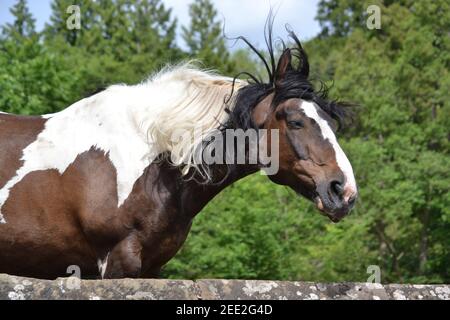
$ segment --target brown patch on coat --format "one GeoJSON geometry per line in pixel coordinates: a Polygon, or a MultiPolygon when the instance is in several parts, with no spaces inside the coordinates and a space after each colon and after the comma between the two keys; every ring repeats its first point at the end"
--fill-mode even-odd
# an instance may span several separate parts
{"type": "Polygon", "coordinates": [[[23,165],[22,156],[23,149],[35,141],[40,132],[44,129],[46,121],[47,120],[40,117],[30,117],[5,114],[0,114],[0,189],[4,187],[9,180],[15,176],[17,170],[23,165]]]}

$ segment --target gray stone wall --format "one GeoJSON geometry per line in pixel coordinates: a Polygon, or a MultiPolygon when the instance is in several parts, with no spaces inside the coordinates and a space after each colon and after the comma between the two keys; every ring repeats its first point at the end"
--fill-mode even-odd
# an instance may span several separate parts
{"type": "Polygon", "coordinates": [[[148,280],[140,279],[104,280],[79,280],[75,278],[61,278],[53,281],[24,278],[0,274],[0,300],[46,300],[50,299],[91,300],[158,300],[162,299],[201,300],[221,299],[230,300],[260,300],[275,299],[316,300],[343,299],[384,300],[388,299],[405,300],[425,300],[429,299],[438,300],[450,300],[450,285],[403,285],[391,284],[387,285],[364,283],[332,283],[326,284],[302,282],[258,281],[234,280],[199,280],[195,281],[179,280],[148,280]]]}

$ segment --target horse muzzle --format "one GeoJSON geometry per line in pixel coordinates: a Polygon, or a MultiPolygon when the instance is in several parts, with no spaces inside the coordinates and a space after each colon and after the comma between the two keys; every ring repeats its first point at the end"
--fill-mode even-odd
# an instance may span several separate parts
{"type": "Polygon", "coordinates": [[[351,210],[354,206],[357,198],[357,190],[351,190],[340,183],[333,180],[330,184],[321,184],[318,189],[316,196],[314,199],[316,206],[321,213],[329,218],[332,222],[336,223],[343,219],[351,210]]]}

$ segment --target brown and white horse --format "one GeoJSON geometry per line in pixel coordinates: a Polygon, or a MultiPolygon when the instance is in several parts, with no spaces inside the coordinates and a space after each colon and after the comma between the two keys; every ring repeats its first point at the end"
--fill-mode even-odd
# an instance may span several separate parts
{"type": "MultiPolygon", "coordinates": [[[[269,141],[277,130],[279,155],[277,172],[269,176],[274,182],[288,186],[315,203],[322,213],[336,223],[350,211],[356,198],[357,191],[351,165],[337,142],[333,129],[336,121],[343,116],[342,105],[327,101],[320,92],[316,92],[308,80],[309,67],[306,55],[295,35],[291,34],[297,45],[285,49],[277,64],[270,49],[271,61],[267,64],[270,80],[266,83],[237,81],[185,65],[167,68],[141,84],[135,86],[115,85],[95,95],[77,102],[61,112],[44,116],[22,116],[0,113],[0,273],[43,278],[66,276],[67,266],[79,265],[83,277],[119,278],[124,277],[156,277],[161,267],[173,257],[186,239],[193,219],[212,198],[233,182],[265,168],[263,164],[208,164],[206,175],[201,173],[204,167],[191,161],[192,157],[176,157],[177,143],[169,139],[175,130],[182,128],[190,132],[198,125],[205,131],[232,129],[267,129],[269,141]]],[[[192,150],[204,141],[195,141],[192,150]]]]}

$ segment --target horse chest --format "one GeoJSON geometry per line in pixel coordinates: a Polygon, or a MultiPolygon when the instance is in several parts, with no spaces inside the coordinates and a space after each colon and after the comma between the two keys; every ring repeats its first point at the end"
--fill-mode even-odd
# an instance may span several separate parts
{"type": "Polygon", "coordinates": [[[191,228],[192,222],[191,217],[185,215],[183,211],[175,207],[166,208],[163,210],[157,210],[148,213],[145,223],[142,224],[142,228],[139,232],[142,248],[141,254],[142,260],[142,272],[149,270],[158,270],[172,258],[179,250],[185,241],[191,228]]]}

